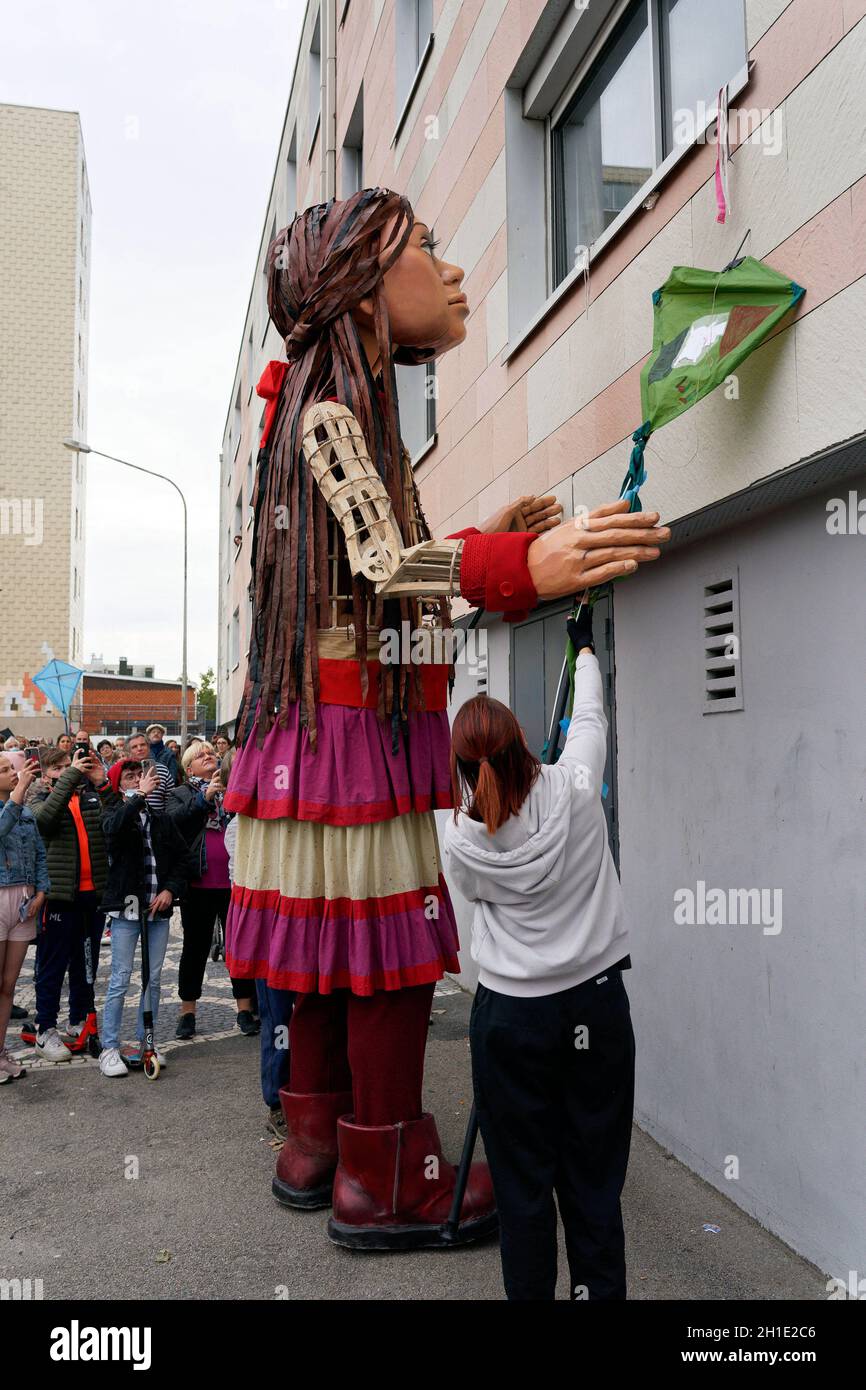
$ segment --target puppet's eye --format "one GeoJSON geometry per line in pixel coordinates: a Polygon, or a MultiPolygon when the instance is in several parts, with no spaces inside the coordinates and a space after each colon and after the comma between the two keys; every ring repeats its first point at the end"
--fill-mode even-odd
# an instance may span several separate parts
{"type": "Polygon", "coordinates": [[[440,239],[435,239],[429,236],[424,239],[423,244],[429,249],[431,256],[440,243],[440,239]]]}

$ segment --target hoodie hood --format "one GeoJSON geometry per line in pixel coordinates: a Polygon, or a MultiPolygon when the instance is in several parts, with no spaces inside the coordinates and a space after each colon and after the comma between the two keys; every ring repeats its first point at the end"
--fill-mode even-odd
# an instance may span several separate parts
{"type": "Polygon", "coordinates": [[[529,795],[518,813],[491,835],[483,823],[472,820],[465,812],[459,812],[457,822],[449,815],[444,833],[445,847],[449,857],[449,871],[459,888],[463,874],[471,876],[475,890],[472,895],[493,903],[514,904],[545,891],[562,877],[571,823],[571,790],[568,778],[553,765],[540,768],[539,779],[544,779],[543,796],[529,795]]]}

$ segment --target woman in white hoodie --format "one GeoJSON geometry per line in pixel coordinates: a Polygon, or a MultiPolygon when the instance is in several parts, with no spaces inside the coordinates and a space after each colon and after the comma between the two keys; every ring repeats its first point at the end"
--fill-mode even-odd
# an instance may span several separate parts
{"type": "Polygon", "coordinates": [[[529,750],[521,727],[506,705],[482,695],[463,704],[452,728],[452,773],[456,811],[446,824],[444,843],[449,879],[474,906],[471,952],[479,967],[479,983],[472,1010],[470,1036],[476,1105],[500,1215],[503,1276],[508,1299],[554,1299],[557,1273],[556,1197],[565,1232],[572,1300],[626,1298],[624,1243],[620,1197],[627,1167],[632,1121],[635,1053],[629,1006],[620,971],[630,966],[619,879],[610,852],[601,797],[607,733],[600,672],[592,641],[591,610],[587,603],[568,628],[578,651],[573,711],[563,750],[556,764],[544,765],[529,750]]]}

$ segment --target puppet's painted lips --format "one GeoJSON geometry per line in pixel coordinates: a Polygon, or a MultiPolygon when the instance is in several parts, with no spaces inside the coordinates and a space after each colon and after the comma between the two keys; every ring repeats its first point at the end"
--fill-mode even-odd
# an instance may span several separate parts
{"type": "Polygon", "coordinates": [[[468,300],[466,294],[461,294],[461,295],[449,301],[450,304],[464,304],[468,309],[468,300]]]}

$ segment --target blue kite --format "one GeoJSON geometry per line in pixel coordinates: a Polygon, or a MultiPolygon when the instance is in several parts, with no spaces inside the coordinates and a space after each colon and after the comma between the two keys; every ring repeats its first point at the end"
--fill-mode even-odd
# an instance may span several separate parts
{"type": "Polygon", "coordinates": [[[58,659],[53,659],[32,677],[32,683],[45,694],[62,714],[68,732],[68,714],[75,693],[84,673],[82,669],[58,659]]]}

